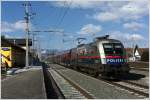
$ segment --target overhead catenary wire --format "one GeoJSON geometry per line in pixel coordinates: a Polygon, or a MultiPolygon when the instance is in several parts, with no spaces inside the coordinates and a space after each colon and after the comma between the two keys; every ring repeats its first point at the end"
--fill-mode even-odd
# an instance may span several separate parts
{"type": "MultiPolygon", "coordinates": [[[[71,6],[73,1],[69,1],[71,2],[67,4],[69,5],[66,5],[67,1],[64,1],[64,6],[67,6],[62,16],[61,18],[60,16],[60,20],[56,26],[56,28],[60,26],[62,23],[64,19],[67,14],[68,10],[69,12],[70,6],[71,6]]],[[[62,33],[62,37],[66,36],[65,35],[63,31],[62,33]]],[[[65,41],[63,37],[62,40],[63,44],[65,41]]]]}
{"type": "Polygon", "coordinates": [[[62,23],[64,19],[67,14],[68,10],[69,11],[71,4],[72,6],[73,1],[69,1],[71,2],[67,5],[69,6],[65,8],[67,9],[65,10],[63,15],[60,20],[56,26],[57,27],[59,27],[62,23]]]}
{"type": "MultiPolygon", "coordinates": [[[[63,8],[59,9],[58,13],[56,13],[56,17],[54,17],[58,19],[54,25],[54,27],[57,27],[59,22],[63,15],[63,12],[65,12],[64,9],[65,11],[65,7],[62,9],[63,8]]],[[[64,6],[66,6],[67,1],[62,1],[64,2],[64,6]]]]}

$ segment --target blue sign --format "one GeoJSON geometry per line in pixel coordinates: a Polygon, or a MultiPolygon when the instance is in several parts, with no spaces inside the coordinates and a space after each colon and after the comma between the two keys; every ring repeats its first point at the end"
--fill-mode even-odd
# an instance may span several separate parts
{"type": "Polygon", "coordinates": [[[3,47],[2,50],[7,51],[11,50],[10,49],[6,47],[3,47]]]}
{"type": "Polygon", "coordinates": [[[106,63],[109,64],[118,64],[126,62],[125,61],[125,60],[120,58],[114,59],[115,58],[111,59],[106,59],[106,63]]]}

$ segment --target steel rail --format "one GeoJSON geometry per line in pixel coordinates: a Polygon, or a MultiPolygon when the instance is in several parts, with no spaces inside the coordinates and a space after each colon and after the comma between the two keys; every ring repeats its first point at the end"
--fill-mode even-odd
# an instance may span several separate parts
{"type": "Polygon", "coordinates": [[[130,68],[134,70],[145,71],[149,71],[149,69],[137,68],[133,67],[135,68],[130,68]]]}
{"type": "MultiPolygon", "coordinates": [[[[129,91],[131,92],[137,93],[137,94],[142,95],[142,96],[149,97],[149,94],[141,91],[137,90],[127,86],[122,85],[116,82],[109,81],[101,78],[96,78],[96,79],[99,79],[99,80],[103,81],[109,84],[114,85],[129,91]]],[[[134,85],[142,88],[146,88],[147,90],[148,86],[144,86],[137,83],[133,83],[128,81],[129,84],[134,85]]],[[[83,73],[83,74],[93,77],[93,76],[89,75],[89,74],[83,73]]],[[[61,66],[65,67],[62,64],[61,66]]],[[[80,73],[82,73],[81,71],[80,73]]],[[[126,82],[127,83],[127,81],[126,82]]],[[[79,72],[79,71],[78,71],[79,72]]],[[[95,77],[94,77],[95,78],[95,77]]]]}
{"type": "Polygon", "coordinates": [[[126,90],[129,90],[130,91],[138,94],[146,97],[149,97],[149,94],[135,89],[131,88],[127,86],[122,85],[116,82],[113,82],[102,79],[99,79],[109,84],[117,86],[126,90]]]}
{"type": "Polygon", "coordinates": [[[123,81],[123,82],[137,86],[147,89],[149,89],[149,86],[144,85],[140,84],[130,81],[123,81]]]}
{"type": "Polygon", "coordinates": [[[94,97],[87,92],[78,85],[69,79],[65,76],[63,75],[55,69],[54,70],[62,77],[70,84],[79,91],[81,92],[79,93],[81,93],[88,99],[94,99],[94,97]]]}

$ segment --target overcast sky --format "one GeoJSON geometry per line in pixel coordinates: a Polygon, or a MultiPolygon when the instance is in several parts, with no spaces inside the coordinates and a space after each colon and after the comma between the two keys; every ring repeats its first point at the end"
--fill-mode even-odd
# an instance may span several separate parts
{"type": "MultiPolygon", "coordinates": [[[[66,1],[54,1],[44,2],[40,1],[34,2],[30,2],[32,7],[29,7],[29,13],[36,13],[31,20],[30,25],[30,30],[44,30],[42,31],[51,30],[57,30],[64,31],[64,33],[45,33],[41,32],[36,35],[37,38],[40,42],[41,48],[58,49],[68,49],[76,46],[77,42],[75,40],[79,37],[85,37],[86,41],[83,43],[88,43],[92,41],[94,37],[101,36],[109,34],[111,38],[119,39],[124,43],[125,47],[131,47],[132,40],[134,39],[137,44],[141,47],[148,47],[149,32],[148,31],[149,26],[148,25],[149,12],[148,5],[148,0],[125,1],[101,1],[70,0],[66,1]]],[[[2,34],[9,38],[25,38],[25,26],[24,15],[25,7],[21,5],[26,2],[15,1],[11,2],[7,1],[3,1],[1,7],[1,11],[2,15],[1,19],[2,23],[2,34]]]]}

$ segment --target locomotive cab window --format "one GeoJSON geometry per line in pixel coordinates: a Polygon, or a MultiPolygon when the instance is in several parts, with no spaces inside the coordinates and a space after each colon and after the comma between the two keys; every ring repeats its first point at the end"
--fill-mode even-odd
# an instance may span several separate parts
{"type": "Polygon", "coordinates": [[[114,53],[119,55],[123,53],[123,47],[121,43],[104,43],[103,45],[105,54],[110,55],[114,54],[114,53]]]}
{"type": "Polygon", "coordinates": [[[114,45],[114,49],[117,55],[118,54],[123,54],[123,48],[122,44],[118,43],[115,43],[114,45]]]}
{"type": "Polygon", "coordinates": [[[105,43],[104,45],[103,43],[104,51],[107,55],[108,54],[113,54],[113,45],[109,43],[105,43]]]}

